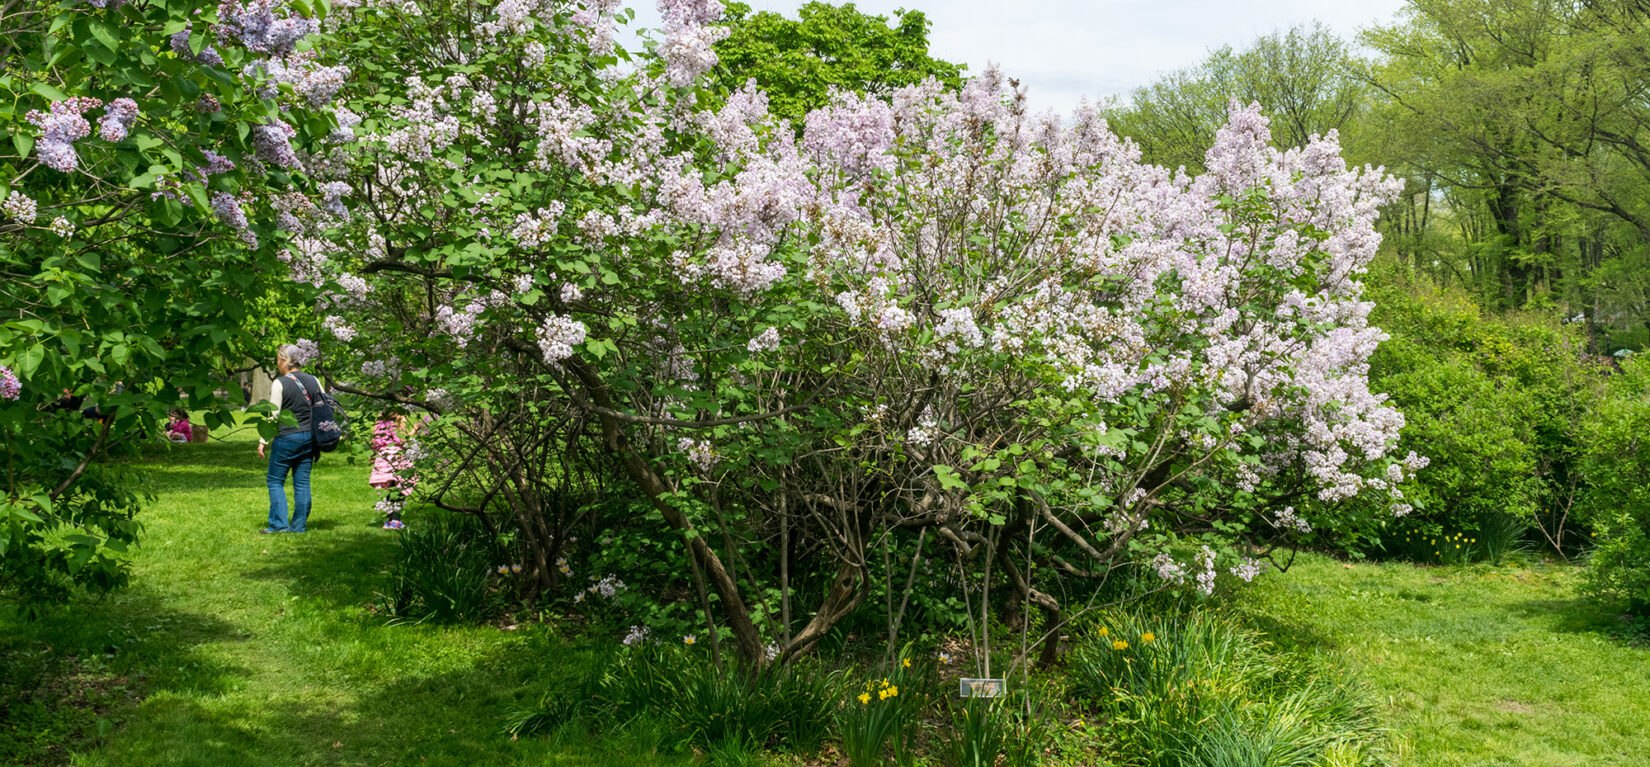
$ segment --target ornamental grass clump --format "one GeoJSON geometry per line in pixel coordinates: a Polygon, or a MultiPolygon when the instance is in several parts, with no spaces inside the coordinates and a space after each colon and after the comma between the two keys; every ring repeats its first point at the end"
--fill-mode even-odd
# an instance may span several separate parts
{"type": "Polygon", "coordinates": [[[1380,754],[1374,710],[1355,688],[1275,652],[1257,634],[1212,611],[1169,609],[1163,613],[1110,611],[1090,625],[1071,657],[1071,672],[1077,693],[1097,710],[1115,759],[1149,767],[1225,767],[1229,765],[1317,765],[1328,752],[1356,755],[1357,760],[1337,764],[1375,764],[1380,754]]]}
{"type": "Polygon", "coordinates": [[[499,586],[498,546],[475,520],[452,514],[433,512],[422,518],[417,526],[399,536],[389,571],[387,591],[378,595],[381,606],[397,623],[452,623],[479,622],[497,616],[507,604],[499,586]]]}
{"type": "Polygon", "coordinates": [[[995,767],[1001,758],[1010,767],[1028,767],[1041,763],[1045,751],[1053,739],[1055,719],[1023,692],[995,698],[970,698],[956,702],[952,707],[949,731],[940,738],[940,755],[950,767],[995,767]]]}
{"type": "Polygon", "coordinates": [[[812,663],[802,662],[785,666],[773,664],[754,669],[734,662],[719,668],[706,651],[695,644],[640,641],[617,652],[587,674],[577,675],[545,696],[536,706],[513,715],[508,730],[516,736],[544,733],[576,724],[595,731],[607,731],[633,721],[646,721],[663,730],[677,749],[687,747],[730,755],[756,750],[784,750],[799,754],[815,752],[828,733],[837,702],[833,692],[838,679],[812,663]]]}

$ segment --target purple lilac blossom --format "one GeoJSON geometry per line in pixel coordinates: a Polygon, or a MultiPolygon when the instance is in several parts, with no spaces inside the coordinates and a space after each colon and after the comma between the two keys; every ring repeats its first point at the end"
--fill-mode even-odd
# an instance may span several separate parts
{"type": "Polygon", "coordinates": [[[272,118],[272,122],[256,126],[252,130],[252,142],[257,159],[282,167],[289,168],[297,167],[300,162],[289,140],[296,135],[296,130],[286,123],[276,118],[272,118]]]}
{"type": "Polygon", "coordinates": [[[119,98],[108,103],[104,116],[100,119],[99,135],[103,140],[113,143],[117,143],[125,139],[138,114],[138,105],[132,98],[119,98]]]}
{"type": "Polygon", "coordinates": [[[230,0],[223,0],[218,10],[221,33],[234,39],[250,51],[279,57],[291,54],[298,42],[308,35],[319,31],[319,22],[312,18],[297,16],[289,9],[284,8],[280,0],[256,0],[243,4],[230,0]],[[281,17],[276,15],[277,9],[285,12],[281,17]]]}
{"type": "Polygon", "coordinates": [[[10,368],[5,366],[0,366],[0,399],[17,400],[21,393],[21,384],[18,378],[10,368]]]}
{"type": "Polygon", "coordinates": [[[91,131],[90,123],[81,115],[86,111],[101,106],[102,102],[96,98],[75,97],[51,104],[50,113],[43,113],[37,110],[30,111],[27,116],[28,121],[41,129],[42,135],[36,143],[36,150],[41,162],[49,167],[62,172],[70,172],[78,166],[78,157],[73,146],[74,142],[89,135],[91,131]]]}

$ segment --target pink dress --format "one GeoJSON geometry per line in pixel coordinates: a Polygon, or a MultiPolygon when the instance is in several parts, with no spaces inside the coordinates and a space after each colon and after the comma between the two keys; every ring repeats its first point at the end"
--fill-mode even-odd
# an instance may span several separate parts
{"type": "Polygon", "coordinates": [[[376,488],[388,488],[396,486],[397,480],[394,457],[399,451],[399,447],[387,446],[374,455],[371,473],[369,477],[369,486],[376,488]]]}

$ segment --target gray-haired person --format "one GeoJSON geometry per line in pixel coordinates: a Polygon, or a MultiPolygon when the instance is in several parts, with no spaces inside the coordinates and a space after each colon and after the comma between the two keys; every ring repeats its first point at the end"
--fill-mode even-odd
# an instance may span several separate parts
{"type": "MultiPolygon", "coordinates": [[[[269,401],[276,405],[275,416],[284,410],[293,414],[297,425],[282,425],[275,440],[269,444],[267,481],[270,501],[268,524],[260,533],[305,532],[311,508],[311,472],[316,455],[311,438],[311,402],[322,390],[318,379],[302,370],[306,359],[304,351],[296,345],[288,344],[277,349],[277,368],[279,375],[272,383],[269,401]],[[288,519],[285,485],[288,474],[293,475],[294,499],[292,515],[288,519]]],[[[258,451],[260,458],[265,455],[266,441],[260,440],[258,451]]]]}

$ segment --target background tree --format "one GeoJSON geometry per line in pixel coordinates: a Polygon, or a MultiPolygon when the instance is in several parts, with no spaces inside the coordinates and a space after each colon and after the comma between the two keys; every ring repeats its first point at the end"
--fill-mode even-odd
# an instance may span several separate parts
{"type": "Polygon", "coordinates": [[[1597,325],[1643,335],[1645,286],[1640,278],[1650,240],[1650,158],[1643,149],[1650,111],[1644,95],[1650,76],[1650,22],[1636,2],[1573,3],[1548,1],[1416,0],[1403,23],[1370,32],[1366,40],[1386,57],[1367,77],[1380,94],[1379,121],[1385,125],[1368,148],[1418,181],[1412,203],[1433,208],[1421,223],[1450,230],[1459,246],[1402,247],[1419,267],[1468,284],[1483,302],[1499,309],[1551,304],[1568,314],[1582,313],[1597,325]]]}
{"type": "MultiPolygon", "coordinates": [[[[1258,103],[1271,120],[1275,137],[1282,146],[1304,146],[1313,135],[1326,135],[1331,129],[1347,133],[1366,103],[1366,86],[1354,76],[1353,58],[1344,42],[1320,23],[1263,36],[1241,51],[1228,45],[1211,53],[1201,64],[1170,74],[1152,84],[1133,91],[1127,104],[1111,110],[1107,116],[1118,133],[1138,142],[1147,161],[1196,172],[1204,171],[1203,154],[1225,119],[1230,102],[1258,103]]],[[[1354,145],[1346,135],[1342,141],[1354,145]]]]}
{"type": "Polygon", "coordinates": [[[799,125],[804,114],[827,104],[832,87],[863,94],[885,94],[901,86],[915,85],[932,76],[951,88],[960,87],[965,67],[929,56],[927,37],[931,24],[923,11],[898,10],[891,21],[887,16],[863,14],[851,3],[836,5],[816,1],[802,5],[795,20],[771,11],[752,12],[749,4],[734,2],[726,4],[723,21],[730,33],[714,47],[722,63],[714,74],[729,91],[739,90],[751,78],[768,95],[770,112],[799,125]]]}

